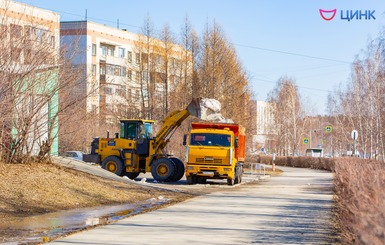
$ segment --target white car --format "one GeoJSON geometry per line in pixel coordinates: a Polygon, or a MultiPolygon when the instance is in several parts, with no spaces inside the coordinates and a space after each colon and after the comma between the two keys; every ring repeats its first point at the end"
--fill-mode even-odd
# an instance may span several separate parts
{"type": "Polygon", "coordinates": [[[82,161],[83,161],[83,154],[85,154],[84,152],[78,151],[69,151],[65,152],[64,156],[67,157],[82,161]]]}

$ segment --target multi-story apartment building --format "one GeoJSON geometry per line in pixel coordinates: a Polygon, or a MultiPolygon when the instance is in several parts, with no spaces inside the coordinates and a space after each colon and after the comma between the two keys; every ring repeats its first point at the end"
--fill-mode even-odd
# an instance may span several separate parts
{"type": "Polygon", "coordinates": [[[127,118],[142,118],[162,120],[162,107],[167,106],[168,96],[186,73],[184,61],[191,59],[188,52],[180,46],[172,43],[165,43],[160,40],[129,32],[127,30],[111,27],[101,24],[88,21],[70,21],[61,23],[60,31],[61,35],[61,48],[68,50],[73,64],[83,71],[83,77],[77,88],[78,92],[86,97],[83,106],[85,113],[97,115],[99,124],[107,123],[105,130],[119,124],[118,120],[123,117],[127,118]]]}
{"type": "Polygon", "coordinates": [[[41,9],[24,4],[8,0],[1,0],[0,5],[0,113],[0,155],[9,154],[19,151],[23,154],[35,155],[42,154],[41,146],[51,145],[51,154],[58,154],[57,128],[58,94],[56,87],[58,83],[58,72],[57,59],[59,52],[59,36],[60,24],[59,15],[51,11],[41,9]]]}
{"type": "MultiPolygon", "coordinates": [[[[145,107],[148,107],[148,92],[147,82],[151,79],[168,74],[168,79],[169,83],[175,83],[175,79],[180,79],[181,75],[181,62],[183,50],[179,45],[173,45],[173,50],[169,55],[169,66],[167,71],[161,70],[164,66],[163,53],[164,43],[159,40],[151,39],[149,44],[144,36],[119,29],[88,21],[73,21],[69,22],[61,22],[61,46],[67,48],[76,54],[72,60],[73,64],[83,67],[84,71],[85,86],[84,91],[89,94],[86,104],[87,112],[107,113],[107,120],[112,119],[113,112],[119,111],[119,106],[123,106],[124,110],[129,107],[136,110],[137,112],[130,111],[137,116],[142,116],[140,111],[143,95],[145,107]]],[[[159,95],[164,89],[160,79],[154,86],[155,96],[159,95]]],[[[171,89],[173,84],[168,84],[171,89]]]]}

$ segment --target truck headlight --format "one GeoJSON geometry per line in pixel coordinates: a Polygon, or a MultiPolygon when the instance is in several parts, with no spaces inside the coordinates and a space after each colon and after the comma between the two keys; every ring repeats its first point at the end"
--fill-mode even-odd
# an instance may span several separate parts
{"type": "Polygon", "coordinates": [[[231,171],[231,168],[224,168],[224,171],[229,172],[227,171],[231,171]]]}
{"type": "Polygon", "coordinates": [[[188,166],[188,170],[194,170],[194,167],[192,166],[188,166]]]}

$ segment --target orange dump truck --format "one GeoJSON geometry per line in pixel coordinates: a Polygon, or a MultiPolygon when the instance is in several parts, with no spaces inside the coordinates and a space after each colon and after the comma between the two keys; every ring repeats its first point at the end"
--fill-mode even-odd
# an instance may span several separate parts
{"type": "Polygon", "coordinates": [[[185,135],[183,143],[186,147],[186,174],[187,184],[206,183],[207,179],[226,179],[228,185],[233,185],[242,182],[243,166],[245,155],[245,129],[238,124],[230,123],[192,123],[192,129],[188,135],[185,135]]]}

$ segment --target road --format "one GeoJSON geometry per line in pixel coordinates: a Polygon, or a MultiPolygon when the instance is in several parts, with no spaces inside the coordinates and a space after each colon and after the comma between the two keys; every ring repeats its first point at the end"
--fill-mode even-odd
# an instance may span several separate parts
{"type": "Polygon", "coordinates": [[[142,214],[124,219],[112,224],[74,234],[51,243],[57,245],[64,244],[169,244],[249,244],[253,243],[266,244],[335,244],[337,236],[331,221],[333,204],[332,181],[332,174],[327,172],[305,169],[279,167],[285,172],[280,176],[266,179],[254,184],[246,184],[197,197],[181,203],[151,212],[142,214]]]}

